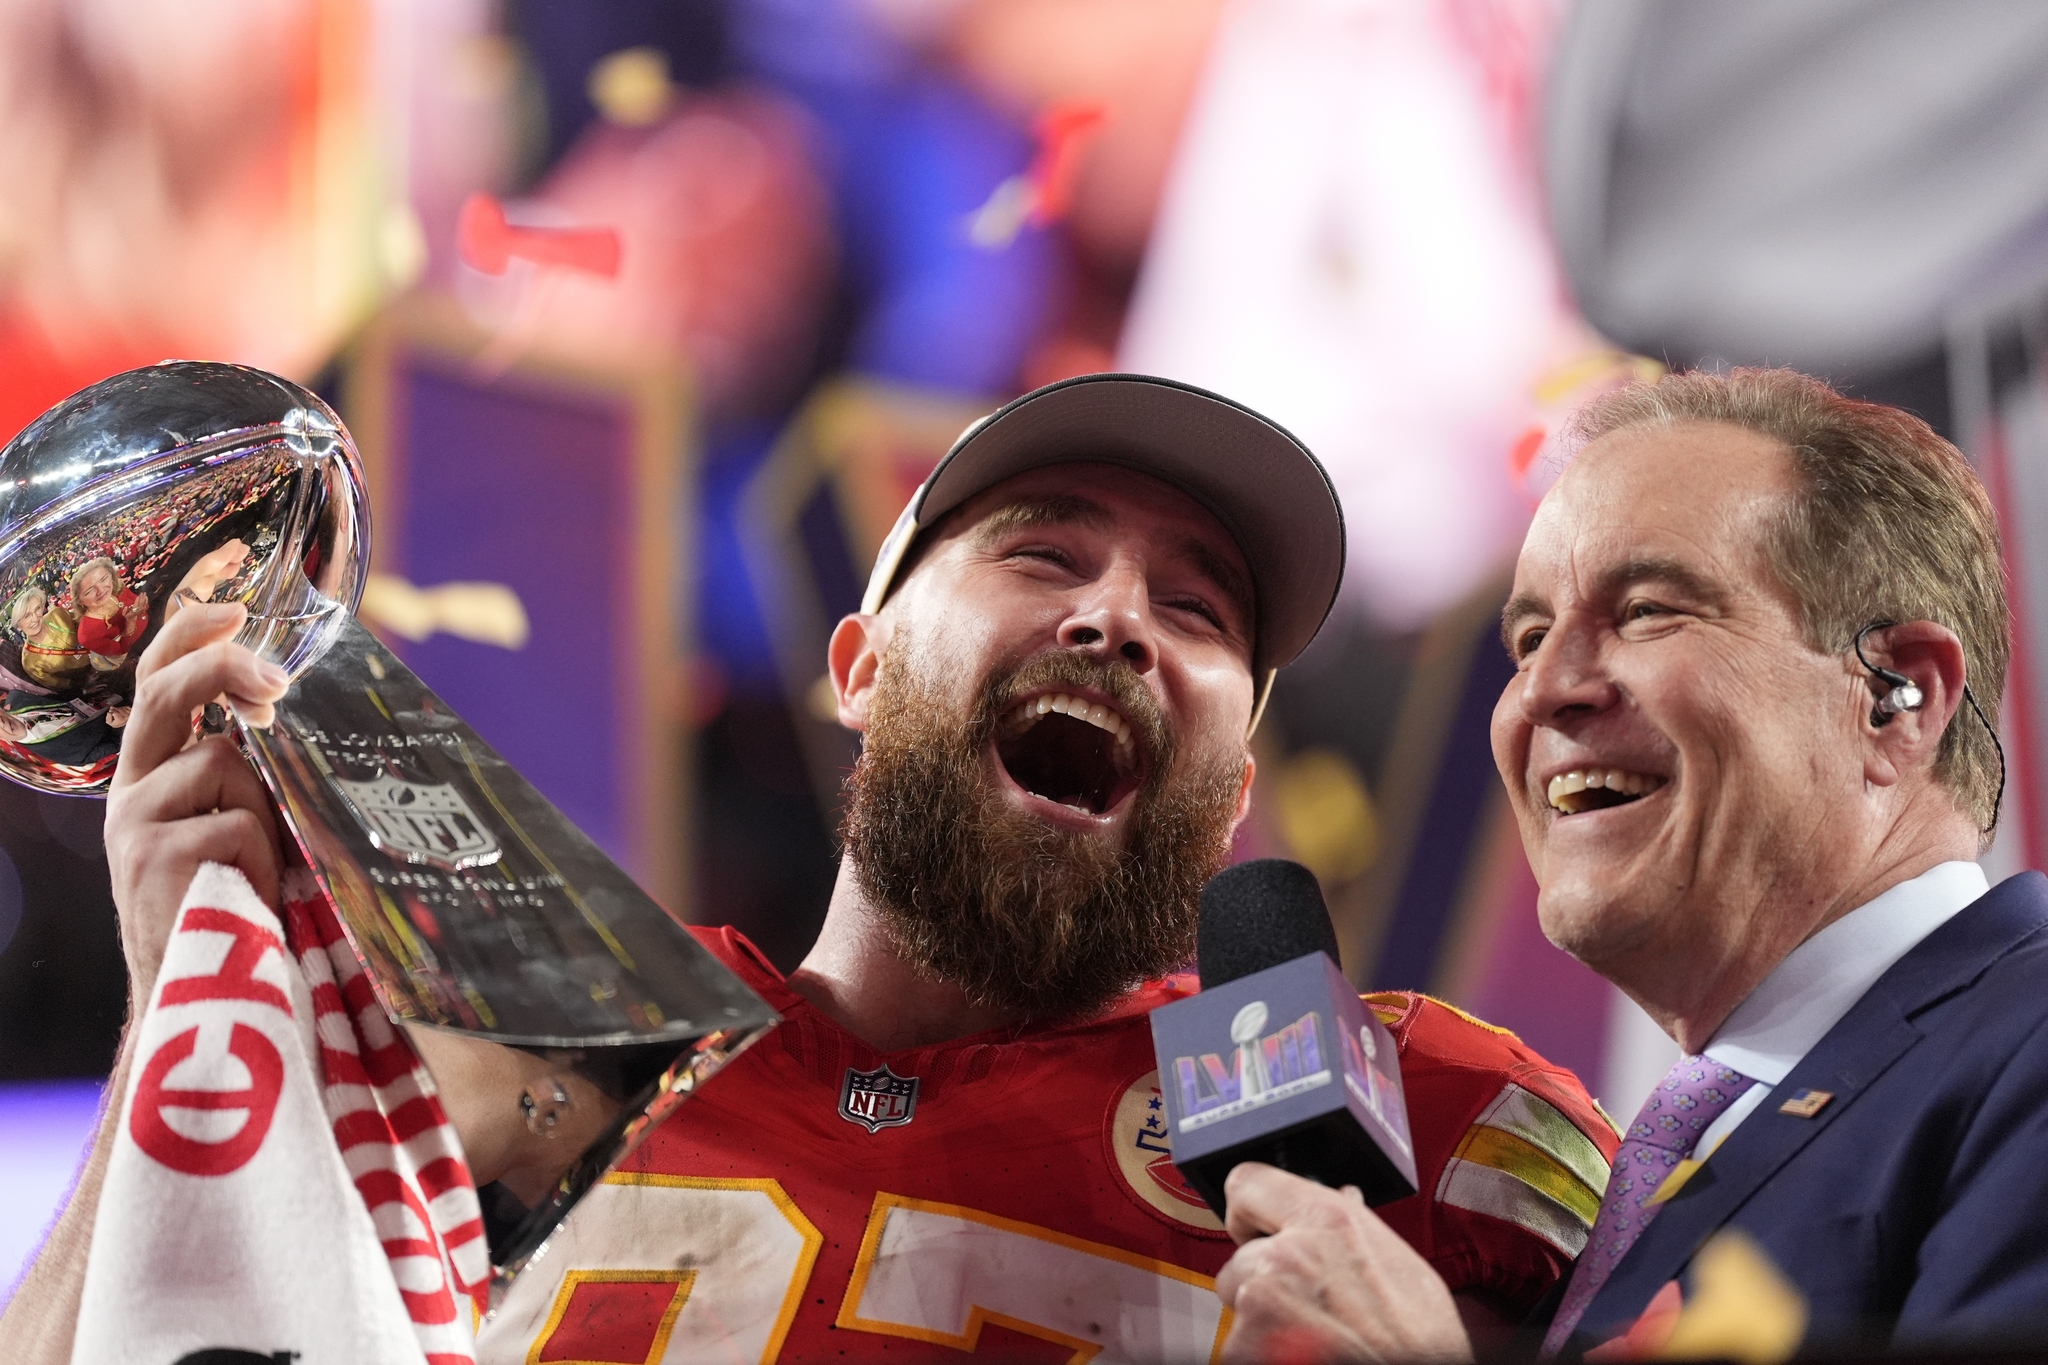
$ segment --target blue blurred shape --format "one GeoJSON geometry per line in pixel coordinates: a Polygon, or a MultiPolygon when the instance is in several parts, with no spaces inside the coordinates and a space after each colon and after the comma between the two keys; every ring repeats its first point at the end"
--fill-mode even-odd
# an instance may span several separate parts
{"type": "Polygon", "coordinates": [[[860,374],[920,387],[977,395],[1014,392],[1029,348],[1047,328],[1060,289],[1062,261],[1056,237],[1040,228],[1027,228],[1002,250],[987,250],[970,240],[966,223],[1005,179],[1026,170],[1032,155],[1032,138],[939,65],[928,62],[880,24],[860,0],[736,0],[730,14],[733,60],[745,74],[774,86],[806,107],[816,124],[820,166],[832,190],[846,286],[859,306],[847,365],[860,374]]]}
{"type": "Polygon", "coordinates": [[[422,453],[408,463],[407,514],[399,531],[404,572],[418,584],[477,579],[506,584],[519,594],[533,630],[526,648],[514,651],[445,635],[401,647],[400,654],[456,712],[615,860],[634,865],[630,787],[619,767],[632,719],[619,707],[619,640],[637,636],[631,594],[622,588],[635,566],[632,411],[617,399],[512,382],[490,386],[421,365],[410,373],[405,448],[422,453]]]}
{"type": "Polygon", "coordinates": [[[4,1304],[59,1210],[92,1135],[103,1084],[97,1079],[0,1084],[0,1170],[6,1173],[6,1197],[0,1200],[0,1283],[6,1284],[4,1304]]]}

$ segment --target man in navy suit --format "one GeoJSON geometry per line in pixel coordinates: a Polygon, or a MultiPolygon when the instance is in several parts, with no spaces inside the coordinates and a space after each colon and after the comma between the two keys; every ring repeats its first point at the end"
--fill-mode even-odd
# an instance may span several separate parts
{"type": "MultiPolygon", "coordinates": [[[[2008,662],[2010,625],[1991,504],[1962,455],[1909,413],[1850,400],[1787,370],[1673,377],[1600,400],[1579,416],[1580,454],[1539,508],[1518,564],[1502,636],[1518,667],[1494,714],[1493,745],[1538,883],[1544,931],[1639,1002],[1686,1052],[1629,1126],[1588,1247],[1536,1323],[1547,1352],[1574,1355],[1624,1334],[1671,1283],[1689,1293],[1692,1258],[1720,1230],[1745,1232],[1807,1300],[1807,1345],[1977,1344],[2039,1336],[2048,1318],[2048,879],[2030,871],[1990,889],[1976,862],[1996,823],[2004,766],[1993,735],[2008,662]]],[[[1468,1358],[1472,1348],[1427,1269],[1355,1197],[1249,1165],[1230,1183],[1230,1230],[1243,1244],[1217,1285],[1238,1316],[1235,1355],[1468,1358]]]]}

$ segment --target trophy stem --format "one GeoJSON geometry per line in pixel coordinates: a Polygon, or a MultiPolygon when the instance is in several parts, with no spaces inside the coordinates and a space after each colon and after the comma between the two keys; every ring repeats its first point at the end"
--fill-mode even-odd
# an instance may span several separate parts
{"type": "Polygon", "coordinates": [[[773,1026],[777,1016],[463,722],[359,622],[342,621],[331,647],[296,679],[267,727],[237,721],[242,742],[388,1016],[406,1026],[453,1114],[478,1114],[464,1141],[496,1153],[511,1126],[522,1122],[556,1138],[554,1101],[544,1119],[525,1079],[576,1112],[561,1150],[510,1133],[513,1144],[541,1153],[545,1180],[479,1172],[493,1263],[500,1283],[526,1264],[579,1199],[703,1083],[773,1026]]]}

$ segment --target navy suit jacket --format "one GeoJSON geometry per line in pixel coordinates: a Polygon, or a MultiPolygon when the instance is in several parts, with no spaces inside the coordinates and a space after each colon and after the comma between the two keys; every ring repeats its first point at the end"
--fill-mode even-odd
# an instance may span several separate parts
{"type": "Polygon", "coordinates": [[[2030,871],[2005,881],[1948,921],[1891,967],[1667,1203],[1590,1303],[1568,1354],[1616,1335],[1637,1317],[1666,1281],[1687,1279],[1693,1254],[1716,1232],[1734,1227],[1755,1240],[1804,1295],[1810,1308],[1807,1346],[2040,1340],[2048,1324],[2048,902],[2048,878],[2030,871]],[[1835,1096],[1811,1119],[1781,1113],[1778,1105],[1804,1089],[1835,1096]]]}

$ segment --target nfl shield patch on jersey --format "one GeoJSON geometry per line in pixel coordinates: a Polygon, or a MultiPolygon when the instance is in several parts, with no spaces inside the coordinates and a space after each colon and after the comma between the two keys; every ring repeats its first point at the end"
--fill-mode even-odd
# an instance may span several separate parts
{"type": "Polygon", "coordinates": [[[849,1066],[842,1085],[838,1114],[846,1120],[863,1125],[872,1133],[881,1128],[908,1124],[914,1116],[920,1078],[897,1076],[886,1064],[871,1071],[859,1071],[849,1066]]]}

